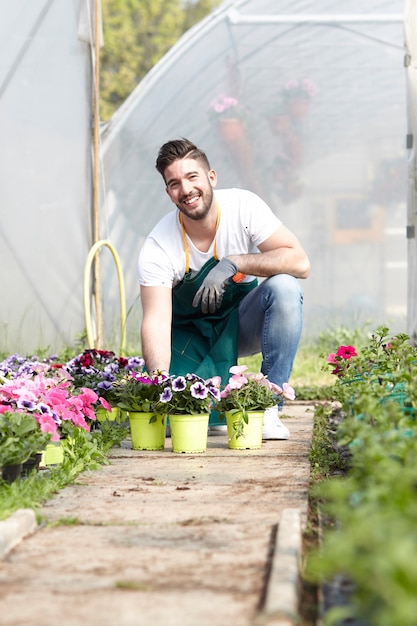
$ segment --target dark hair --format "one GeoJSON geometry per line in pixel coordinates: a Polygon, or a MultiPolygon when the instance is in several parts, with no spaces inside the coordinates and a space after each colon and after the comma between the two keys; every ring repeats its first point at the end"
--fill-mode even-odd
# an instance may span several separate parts
{"type": "Polygon", "coordinates": [[[164,177],[164,173],[167,167],[177,160],[188,158],[202,161],[209,171],[211,166],[205,153],[189,140],[185,138],[168,141],[159,150],[156,162],[156,168],[160,174],[164,177]]]}

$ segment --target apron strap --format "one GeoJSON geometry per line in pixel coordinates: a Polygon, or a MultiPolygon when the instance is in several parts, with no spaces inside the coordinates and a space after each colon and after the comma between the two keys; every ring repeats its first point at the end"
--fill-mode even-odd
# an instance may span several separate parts
{"type": "MultiPolygon", "coordinates": [[[[187,234],[184,226],[182,213],[179,210],[179,219],[182,229],[184,247],[185,257],[185,273],[188,274],[190,270],[189,265],[189,247],[187,238],[187,234]]],[[[213,257],[218,261],[216,241],[216,237],[219,224],[220,220],[220,207],[218,207],[217,217],[216,222],[214,244],[213,253],[213,257]]]]}

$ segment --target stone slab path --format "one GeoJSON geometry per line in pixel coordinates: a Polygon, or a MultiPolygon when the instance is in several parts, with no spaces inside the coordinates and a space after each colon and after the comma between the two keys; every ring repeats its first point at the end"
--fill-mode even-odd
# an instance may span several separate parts
{"type": "Polygon", "coordinates": [[[129,440],[111,451],[111,464],[97,471],[81,474],[75,484],[62,490],[42,509],[46,522],[12,549],[0,562],[0,623],[5,626],[254,626],[261,623],[275,626],[293,623],[291,589],[297,594],[296,568],[300,558],[297,539],[306,523],[310,469],[308,458],[313,430],[314,407],[295,403],[285,407],[286,422],[292,434],[289,441],[265,441],[260,450],[229,450],[225,434],[209,436],[207,452],[202,454],[174,454],[168,438],[164,451],[132,451],[129,440]]]}

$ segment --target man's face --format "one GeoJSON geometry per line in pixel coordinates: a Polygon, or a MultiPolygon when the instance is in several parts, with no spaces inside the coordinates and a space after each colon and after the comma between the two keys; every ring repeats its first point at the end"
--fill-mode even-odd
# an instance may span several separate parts
{"type": "Polygon", "coordinates": [[[166,190],[171,200],[185,216],[193,220],[201,220],[208,214],[213,202],[213,190],[217,181],[217,177],[214,170],[207,170],[199,160],[188,158],[177,160],[165,169],[164,176],[166,184],[166,190]]]}

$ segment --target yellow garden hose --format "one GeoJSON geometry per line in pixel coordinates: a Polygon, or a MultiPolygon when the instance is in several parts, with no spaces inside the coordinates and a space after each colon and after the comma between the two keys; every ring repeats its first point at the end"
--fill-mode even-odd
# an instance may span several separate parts
{"type": "Polygon", "coordinates": [[[112,254],[113,258],[115,262],[118,276],[119,286],[120,312],[121,327],[120,354],[124,354],[126,339],[126,313],[125,290],[123,276],[120,259],[113,245],[108,240],[100,240],[95,243],[90,250],[87,257],[84,270],[84,304],[87,338],[90,349],[94,349],[94,337],[91,310],[91,302],[90,283],[91,267],[96,254],[104,246],[108,248],[112,254]]]}

